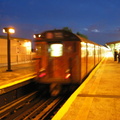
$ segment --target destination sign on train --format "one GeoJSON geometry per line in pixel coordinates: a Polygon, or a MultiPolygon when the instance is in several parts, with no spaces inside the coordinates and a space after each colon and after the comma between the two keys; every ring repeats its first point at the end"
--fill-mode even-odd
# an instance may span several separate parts
{"type": "Polygon", "coordinates": [[[62,32],[58,32],[52,33],[53,32],[49,32],[47,33],[46,34],[46,38],[48,39],[59,38],[63,38],[63,33],[62,32]]]}

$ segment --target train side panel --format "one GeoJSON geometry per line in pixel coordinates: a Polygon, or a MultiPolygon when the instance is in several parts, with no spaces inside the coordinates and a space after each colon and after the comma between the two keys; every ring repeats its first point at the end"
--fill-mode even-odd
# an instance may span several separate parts
{"type": "Polygon", "coordinates": [[[87,72],[87,44],[85,42],[81,42],[80,51],[81,49],[81,56],[80,54],[81,58],[81,65],[80,63],[81,73],[80,71],[81,75],[81,79],[80,77],[82,83],[82,79],[86,76],[87,72]]]}
{"type": "Polygon", "coordinates": [[[94,50],[95,54],[94,52],[95,56],[95,67],[99,62],[99,53],[98,49],[99,51],[99,46],[97,45],[95,45],[95,52],[94,50]]]}
{"type": "Polygon", "coordinates": [[[80,47],[80,41],[78,41],[74,42],[74,44],[75,50],[73,56],[71,58],[72,62],[71,71],[71,75],[72,73],[71,78],[72,82],[70,83],[75,83],[79,84],[81,80],[81,73],[80,69],[81,65],[81,59],[80,52],[81,54],[80,47]]]}
{"type": "Polygon", "coordinates": [[[94,45],[90,43],[87,43],[87,75],[94,67],[94,45]]]}

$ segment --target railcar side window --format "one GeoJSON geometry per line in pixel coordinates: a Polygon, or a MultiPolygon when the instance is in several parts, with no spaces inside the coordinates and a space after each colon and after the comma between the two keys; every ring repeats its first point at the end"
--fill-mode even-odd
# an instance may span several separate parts
{"type": "Polygon", "coordinates": [[[45,55],[47,49],[45,48],[48,47],[44,44],[40,44],[36,45],[36,49],[35,47],[36,53],[38,55],[45,55]]]}
{"type": "Polygon", "coordinates": [[[89,56],[93,56],[94,54],[94,45],[89,43],[87,44],[88,46],[87,51],[88,49],[88,54],[89,56]]]}
{"type": "Polygon", "coordinates": [[[77,46],[75,42],[68,42],[65,47],[66,48],[66,52],[70,54],[71,53],[75,53],[77,49],[76,50],[76,46],[77,46]]]}

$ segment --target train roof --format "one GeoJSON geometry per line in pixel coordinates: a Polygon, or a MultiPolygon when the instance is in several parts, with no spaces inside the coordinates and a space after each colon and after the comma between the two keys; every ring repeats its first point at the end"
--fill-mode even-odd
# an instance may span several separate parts
{"type": "Polygon", "coordinates": [[[120,39],[119,41],[115,41],[106,43],[107,45],[120,43],[120,39]]]}
{"type": "Polygon", "coordinates": [[[96,45],[100,45],[96,43],[87,39],[73,33],[65,30],[49,30],[44,32],[43,32],[39,34],[35,34],[36,36],[35,41],[36,39],[36,42],[40,40],[41,41],[78,41],[88,43],[95,44],[96,45]]]}
{"type": "Polygon", "coordinates": [[[35,34],[36,36],[35,40],[46,41],[79,41],[79,38],[74,34],[68,31],[64,30],[50,30],[43,32],[39,34],[35,34]]]}
{"type": "Polygon", "coordinates": [[[90,41],[90,40],[85,38],[78,35],[77,35],[81,41],[82,42],[89,43],[97,45],[101,46],[99,45],[101,44],[94,43],[96,42],[90,41]]]}

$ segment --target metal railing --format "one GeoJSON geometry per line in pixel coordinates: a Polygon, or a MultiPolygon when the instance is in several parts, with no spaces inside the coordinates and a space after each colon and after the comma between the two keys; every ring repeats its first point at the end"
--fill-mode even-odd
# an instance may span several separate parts
{"type": "MultiPolygon", "coordinates": [[[[22,63],[33,62],[33,59],[35,55],[34,54],[24,55],[26,54],[22,54],[20,55],[11,55],[11,64],[18,64],[22,63]]],[[[7,64],[7,55],[0,55],[0,68],[2,66],[6,66],[7,64]]]]}

